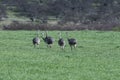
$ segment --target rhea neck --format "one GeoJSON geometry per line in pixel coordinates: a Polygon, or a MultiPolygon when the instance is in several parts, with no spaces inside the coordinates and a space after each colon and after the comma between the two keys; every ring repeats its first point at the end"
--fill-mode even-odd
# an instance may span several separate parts
{"type": "Polygon", "coordinates": [[[66,32],[67,39],[70,40],[68,34],[68,32],[66,32]]]}
{"type": "Polygon", "coordinates": [[[42,36],[41,36],[44,41],[45,38],[44,33],[41,33],[42,36]]]}
{"type": "Polygon", "coordinates": [[[36,34],[37,36],[38,38],[39,36],[39,29],[36,34]]]}
{"type": "Polygon", "coordinates": [[[58,33],[59,37],[59,39],[63,38],[61,37],[61,33],[58,33]]]}
{"type": "Polygon", "coordinates": [[[47,38],[48,36],[48,32],[46,30],[45,34],[47,38]]]}

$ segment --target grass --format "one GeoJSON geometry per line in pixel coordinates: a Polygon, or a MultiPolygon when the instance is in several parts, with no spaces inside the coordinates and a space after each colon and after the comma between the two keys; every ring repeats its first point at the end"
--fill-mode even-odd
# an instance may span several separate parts
{"type": "Polygon", "coordinates": [[[16,21],[24,23],[30,21],[28,18],[21,16],[16,16],[17,13],[13,12],[14,11],[7,10],[7,17],[9,18],[6,18],[2,21],[0,21],[0,27],[4,25],[9,25],[10,24],[14,21],[16,21]]]}
{"type": "MultiPolygon", "coordinates": [[[[32,44],[32,38],[35,37],[36,32],[34,31],[0,31],[0,80],[120,80],[120,32],[115,32],[109,31],[111,32],[97,31],[73,31],[69,32],[71,37],[75,37],[76,38],[78,42],[78,46],[75,50],[71,51],[70,52],[70,48],[68,44],[66,46],[65,51],[60,50],[59,46],[57,44],[57,38],[58,40],[57,33],[59,31],[51,31],[50,30],[49,35],[53,36],[56,40],[54,45],[52,49],[47,48],[43,41],[41,40],[40,48],[34,48],[32,44]]],[[[63,36],[67,42],[65,35],[65,32],[63,32],[63,36]]]]}
{"type": "MultiPolygon", "coordinates": [[[[32,21],[28,18],[24,16],[20,16],[18,15],[19,13],[9,10],[7,10],[7,17],[9,18],[6,18],[2,21],[0,21],[0,29],[1,27],[1,26],[5,25],[9,25],[10,24],[14,21],[17,21],[23,23],[28,23],[32,21]]],[[[48,24],[54,25],[58,23],[56,22],[60,21],[58,20],[57,19],[53,17],[49,17],[48,24]]],[[[39,19],[38,21],[34,22],[34,24],[40,24],[40,23],[39,19]]]]}

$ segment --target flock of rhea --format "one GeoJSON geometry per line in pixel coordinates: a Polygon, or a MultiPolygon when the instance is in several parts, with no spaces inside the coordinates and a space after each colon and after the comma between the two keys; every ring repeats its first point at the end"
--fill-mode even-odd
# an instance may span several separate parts
{"type": "MultiPolygon", "coordinates": [[[[41,33],[42,36],[41,37],[43,40],[47,45],[47,47],[51,48],[54,42],[55,41],[53,37],[49,36],[48,37],[48,32],[46,31],[45,33],[41,33]]],[[[68,43],[71,48],[72,51],[73,46],[75,48],[77,44],[77,40],[74,38],[68,38],[68,32],[66,32],[67,39],[68,43]]],[[[65,41],[61,36],[61,32],[59,32],[58,35],[59,35],[58,44],[62,50],[63,49],[65,48],[65,41]]],[[[33,41],[34,48],[36,45],[39,45],[41,41],[38,34],[40,33],[38,32],[36,37],[34,37],[32,41],[33,41]]]]}

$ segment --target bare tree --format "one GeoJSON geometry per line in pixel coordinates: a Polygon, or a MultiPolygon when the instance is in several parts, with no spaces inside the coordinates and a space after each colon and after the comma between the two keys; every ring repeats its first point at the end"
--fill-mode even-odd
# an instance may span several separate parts
{"type": "Polygon", "coordinates": [[[2,18],[6,17],[6,9],[5,5],[0,3],[0,20],[2,20],[2,18]]]}

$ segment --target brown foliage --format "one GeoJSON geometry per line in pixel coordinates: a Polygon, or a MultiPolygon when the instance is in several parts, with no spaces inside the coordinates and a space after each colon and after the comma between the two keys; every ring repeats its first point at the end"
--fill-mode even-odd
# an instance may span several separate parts
{"type": "Polygon", "coordinates": [[[11,25],[5,26],[4,25],[3,30],[39,30],[37,29],[42,30],[112,30],[117,26],[120,24],[112,24],[114,23],[110,24],[111,23],[107,24],[91,24],[87,25],[89,24],[85,25],[86,24],[82,25],[84,24],[74,25],[76,24],[72,25],[68,24],[69,25],[55,25],[41,24],[26,23],[12,22],[14,23],[9,24],[11,25]]]}

